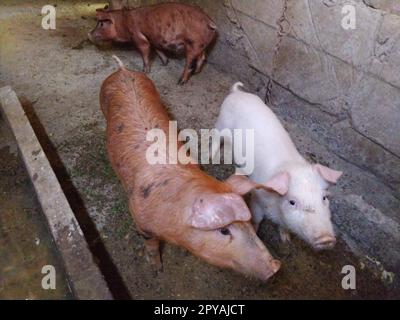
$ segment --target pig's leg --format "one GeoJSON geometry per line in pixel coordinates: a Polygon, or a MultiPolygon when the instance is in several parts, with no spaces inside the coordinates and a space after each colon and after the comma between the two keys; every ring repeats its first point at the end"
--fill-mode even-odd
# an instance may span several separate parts
{"type": "Polygon", "coordinates": [[[257,196],[253,193],[251,194],[250,207],[252,215],[252,223],[254,228],[256,232],[258,232],[260,225],[264,218],[264,211],[262,207],[257,199],[257,196]]]}
{"type": "Polygon", "coordinates": [[[143,72],[148,73],[150,72],[150,46],[149,44],[144,46],[140,49],[142,55],[143,63],[143,72]]]}
{"type": "Polygon", "coordinates": [[[150,60],[151,46],[149,42],[146,37],[142,34],[138,34],[140,35],[135,39],[136,45],[142,56],[143,62],[143,72],[147,73],[150,72],[150,60]]]}
{"type": "Polygon", "coordinates": [[[163,269],[161,258],[160,247],[160,243],[159,239],[155,238],[145,239],[146,255],[146,256],[150,264],[154,267],[156,272],[162,271],[163,269]]]}
{"type": "Polygon", "coordinates": [[[167,65],[169,61],[168,57],[161,51],[157,49],[156,48],[156,52],[160,59],[163,65],[167,65]]]}
{"type": "Polygon", "coordinates": [[[290,252],[289,246],[290,240],[290,235],[288,230],[283,227],[279,226],[278,228],[279,230],[279,234],[282,242],[280,246],[280,252],[284,255],[288,255],[290,252]]]}
{"type": "Polygon", "coordinates": [[[191,71],[190,67],[192,63],[193,59],[194,58],[186,58],[186,62],[183,74],[182,75],[178,82],[179,85],[182,85],[186,83],[190,77],[191,73],[191,71]]]}
{"type": "Polygon", "coordinates": [[[195,70],[196,60],[197,55],[190,46],[186,46],[186,61],[184,70],[182,75],[179,81],[178,80],[178,84],[182,85],[186,83],[189,79],[192,72],[195,70]]]}
{"type": "Polygon", "coordinates": [[[291,239],[289,231],[283,227],[280,226],[279,228],[279,232],[281,240],[284,243],[286,243],[290,242],[291,239]]]}
{"type": "Polygon", "coordinates": [[[204,51],[198,56],[196,64],[196,68],[194,72],[194,73],[198,73],[200,72],[205,60],[205,55],[204,51]]]}

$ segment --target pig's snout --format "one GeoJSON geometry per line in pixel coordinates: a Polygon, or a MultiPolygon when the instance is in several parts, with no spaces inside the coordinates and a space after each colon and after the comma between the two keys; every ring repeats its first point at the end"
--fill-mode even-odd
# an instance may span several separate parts
{"type": "Polygon", "coordinates": [[[90,32],[87,34],[87,38],[93,43],[95,42],[92,36],[92,32],[90,32]]]}
{"type": "Polygon", "coordinates": [[[279,260],[273,259],[272,259],[267,266],[266,271],[266,273],[262,276],[260,277],[262,281],[266,281],[276,273],[277,273],[281,266],[281,262],[279,260]]]}
{"type": "Polygon", "coordinates": [[[336,238],[334,236],[330,235],[324,235],[315,239],[315,240],[313,243],[313,248],[316,250],[320,250],[331,249],[335,246],[336,242],[336,238]]]}
{"type": "Polygon", "coordinates": [[[273,257],[263,243],[257,236],[253,228],[250,223],[245,223],[241,228],[249,232],[247,233],[243,233],[241,237],[237,235],[236,239],[242,239],[232,251],[233,255],[232,254],[233,269],[249,276],[265,282],[276,273],[277,273],[281,266],[281,262],[273,257]]]}
{"type": "Polygon", "coordinates": [[[93,31],[88,32],[87,37],[91,43],[93,43],[95,45],[101,45],[103,43],[97,32],[95,30],[91,30],[93,31]]]}
{"type": "Polygon", "coordinates": [[[247,260],[250,265],[251,270],[245,273],[255,277],[264,282],[266,282],[276,273],[277,273],[281,266],[281,261],[274,259],[267,251],[266,255],[265,253],[260,257],[247,260]]]}

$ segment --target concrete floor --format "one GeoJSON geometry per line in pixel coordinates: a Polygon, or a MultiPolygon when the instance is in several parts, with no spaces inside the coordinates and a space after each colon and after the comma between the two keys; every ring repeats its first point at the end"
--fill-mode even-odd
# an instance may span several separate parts
{"type": "MultiPolygon", "coordinates": [[[[128,213],[122,188],[110,166],[106,154],[104,142],[105,123],[99,108],[98,95],[101,82],[116,69],[112,54],[117,54],[130,69],[141,69],[141,59],[138,53],[127,48],[112,48],[100,50],[86,41],[86,34],[95,24],[93,17],[94,7],[86,2],[56,1],[58,10],[57,29],[50,31],[41,29],[40,1],[28,5],[15,1],[4,1],[0,16],[0,85],[12,85],[23,105],[35,115],[48,151],[62,161],[54,168],[60,179],[71,184],[73,190],[68,195],[72,208],[82,214],[78,218],[84,231],[88,216],[94,222],[96,230],[86,229],[91,234],[89,243],[97,255],[103,271],[117,297],[131,297],[137,299],[156,298],[233,299],[306,298],[350,299],[365,298],[391,298],[400,296],[388,284],[383,282],[381,272],[369,269],[350,249],[341,238],[333,251],[316,253],[311,250],[301,241],[295,238],[289,246],[279,244],[276,228],[265,222],[260,236],[274,255],[283,261],[283,269],[266,285],[226,270],[221,270],[206,264],[181,249],[167,245],[164,249],[164,273],[154,276],[143,256],[143,244],[128,213]],[[342,290],[342,266],[352,264],[357,269],[357,290],[342,290]],[[108,259],[107,263],[102,263],[101,259],[108,259]]],[[[221,102],[235,79],[209,64],[184,87],[175,85],[183,69],[183,60],[173,60],[165,67],[155,58],[149,77],[153,80],[172,116],[177,120],[179,128],[211,128],[216,118],[221,102]]],[[[232,168],[221,166],[206,166],[207,172],[219,178],[226,178],[232,168]]],[[[0,261],[6,249],[0,247],[0,261]]],[[[312,141],[304,137],[304,145],[312,141]]]]}

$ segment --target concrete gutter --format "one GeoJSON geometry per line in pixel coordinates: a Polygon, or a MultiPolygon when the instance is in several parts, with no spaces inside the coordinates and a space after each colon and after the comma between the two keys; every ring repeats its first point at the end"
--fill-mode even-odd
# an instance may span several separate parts
{"type": "Polygon", "coordinates": [[[19,148],[20,153],[35,190],[43,212],[46,218],[56,245],[63,259],[68,277],[75,297],[79,299],[109,299],[113,298],[101,272],[95,263],[91,252],[80,227],[63,192],[54,172],[15,93],[9,85],[0,89],[0,110],[12,131],[19,148]]]}

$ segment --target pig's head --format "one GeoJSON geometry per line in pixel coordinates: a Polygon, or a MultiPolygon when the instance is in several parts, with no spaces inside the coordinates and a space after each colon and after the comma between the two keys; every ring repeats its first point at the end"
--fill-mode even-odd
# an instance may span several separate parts
{"type": "Polygon", "coordinates": [[[88,39],[95,44],[98,44],[109,41],[118,41],[119,36],[117,31],[116,22],[116,15],[117,15],[116,11],[111,11],[103,9],[97,9],[96,12],[97,22],[96,26],[93,30],[88,33],[88,39]]]}
{"type": "Polygon", "coordinates": [[[234,191],[230,193],[213,193],[203,194],[196,199],[193,204],[187,222],[190,226],[189,235],[190,250],[195,254],[211,264],[225,268],[229,268],[239,272],[265,281],[280,269],[280,262],[274,259],[256,234],[253,227],[250,222],[251,216],[250,212],[243,199],[240,192],[234,191]]]}
{"type": "Polygon", "coordinates": [[[315,250],[330,249],[334,247],[336,240],[331,220],[331,214],[329,206],[329,201],[327,189],[330,183],[336,183],[342,173],[319,164],[299,164],[291,166],[287,171],[280,172],[269,180],[265,185],[276,192],[278,195],[278,204],[283,224],[310,244],[315,250]]]}

